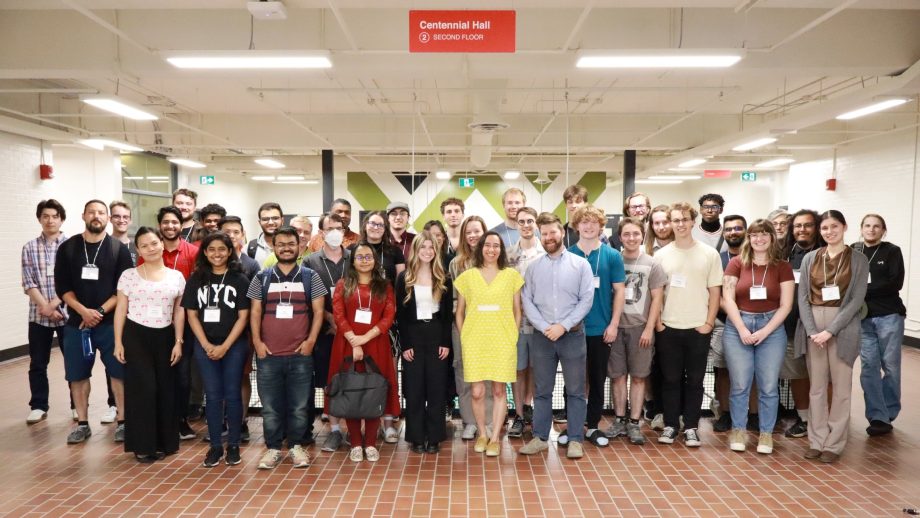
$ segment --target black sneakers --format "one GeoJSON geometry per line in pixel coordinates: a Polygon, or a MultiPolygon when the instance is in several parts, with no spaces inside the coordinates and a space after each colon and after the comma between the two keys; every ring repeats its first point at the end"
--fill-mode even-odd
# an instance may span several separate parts
{"type": "Polygon", "coordinates": [[[892,432],[893,426],[889,423],[884,422],[879,420],[871,420],[869,427],[866,428],[866,431],[869,436],[879,436],[887,434],[892,432]]]}
{"type": "Polygon", "coordinates": [[[214,467],[218,465],[223,457],[224,453],[222,447],[214,447],[212,446],[206,455],[203,465],[205,467],[214,467]]]}
{"type": "Polygon", "coordinates": [[[789,429],[787,429],[784,435],[789,438],[799,438],[804,437],[808,434],[807,422],[803,421],[799,418],[789,429]]]}
{"type": "Polygon", "coordinates": [[[236,465],[241,462],[240,451],[240,446],[228,446],[225,458],[225,462],[229,465],[236,465]]]}
{"type": "Polygon", "coordinates": [[[712,428],[714,432],[726,432],[731,429],[732,423],[730,413],[726,412],[722,412],[721,416],[716,420],[712,420],[712,428]]]}

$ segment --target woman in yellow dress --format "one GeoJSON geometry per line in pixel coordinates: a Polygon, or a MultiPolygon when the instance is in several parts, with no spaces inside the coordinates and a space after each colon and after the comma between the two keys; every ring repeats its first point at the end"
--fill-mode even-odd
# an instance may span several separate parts
{"type": "Polygon", "coordinates": [[[458,296],[456,323],[461,335],[464,381],[472,384],[473,411],[479,435],[473,449],[478,453],[486,452],[486,456],[498,456],[500,452],[500,423],[504,423],[507,410],[506,383],[516,381],[517,352],[516,348],[521,318],[521,300],[520,291],[525,281],[514,268],[507,267],[507,257],[502,238],[495,232],[487,232],[481,239],[475,253],[474,267],[462,273],[454,283],[458,296]],[[485,415],[486,382],[490,382],[494,401],[492,420],[494,425],[491,438],[486,436],[485,415]]]}

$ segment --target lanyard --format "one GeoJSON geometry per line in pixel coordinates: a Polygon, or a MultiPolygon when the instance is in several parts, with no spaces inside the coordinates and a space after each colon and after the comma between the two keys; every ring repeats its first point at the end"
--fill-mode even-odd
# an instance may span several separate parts
{"type": "Polygon", "coordinates": [[[360,291],[361,291],[361,285],[357,285],[355,290],[357,295],[358,301],[358,307],[357,309],[361,311],[370,311],[370,301],[369,299],[368,306],[364,308],[363,304],[360,291]]]}
{"type": "MultiPolygon", "coordinates": [[[[293,293],[293,289],[289,290],[284,290],[284,286],[288,283],[282,281],[276,272],[277,268],[273,268],[272,271],[273,276],[278,280],[278,283],[282,284],[282,290],[287,292],[289,296],[286,303],[283,302],[283,295],[279,296],[279,300],[281,304],[290,305],[292,300],[293,293]]],[[[294,283],[300,275],[302,271],[302,267],[298,267],[298,271],[290,282],[290,283],[294,283]]]]}
{"type": "MultiPolygon", "coordinates": [[[[229,267],[228,270],[224,272],[218,285],[217,291],[215,295],[215,299],[218,299],[217,295],[223,288],[226,275],[229,270],[229,267]]],[[[208,294],[210,299],[211,289],[213,285],[211,281],[213,277],[213,272],[210,272],[208,279],[208,294]]],[[[211,306],[210,300],[207,299],[206,306],[208,308],[212,308],[217,306],[211,306]]]]}
{"type": "Polygon", "coordinates": [[[639,254],[631,264],[627,262],[627,259],[624,254],[624,257],[623,255],[624,265],[633,266],[637,265],[637,264],[639,260],[643,254],[643,252],[640,247],[639,252],[639,254]]]}
{"type": "MultiPolygon", "coordinates": [[[[598,254],[596,262],[595,268],[593,268],[593,274],[595,277],[599,276],[599,269],[601,254],[601,246],[600,244],[596,250],[598,254]]],[[[589,254],[587,255],[590,255],[590,251],[589,254]]]]}
{"type": "Polygon", "coordinates": [[[92,262],[91,263],[88,257],[88,251],[85,239],[83,241],[84,251],[86,259],[86,264],[91,265],[95,267],[95,262],[102,247],[105,241],[108,236],[106,233],[103,238],[100,242],[95,254],[92,262]]]}
{"type": "MultiPolygon", "coordinates": [[[[754,264],[753,259],[751,263],[752,273],[752,277],[751,281],[753,287],[763,287],[765,284],[765,280],[767,275],[769,264],[766,265],[762,280],[760,284],[755,284],[754,268],[754,264]]],[[[826,281],[826,272],[825,274],[825,283],[826,281]]],[[[835,274],[835,281],[836,279],[836,272],[835,274]]]]}
{"type": "Polygon", "coordinates": [[[194,229],[194,225],[193,225],[189,227],[188,228],[188,232],[184,232],[183,234],[183,238],[186,242],[190,240],[190,236],[194,229]]]}
{"type": "MultiPolygon", "coordinates": [[[[868,262],[871,268],[871,266],[872,262],[875,256],[881,247],[881,241],[877,246],[876,250],[873,253],[868,262]]],[[[861,252],[865,253],[865,249],[866,247],[864,242],[862,248],[861,252]]]]}
{"type": "MultiPolygon", "coordinates": [[[[826,259],[829,251],[825,248],[825,252],[822,256],[823,262],[824,286],[826,287],[828,286],[827,282],[827,278],[826,259]]],[[[843,261],[841,256],[840,261],[836,266],[834,273],[834,282],[830,286],[836,286],[837,274],[839,270],[840,264],[843,261]]]]}
{"type": "MultiPolygon", "coordinates": [[[[338,280],[341,280],[344,276],[344,266],[342,270],[342,275],[338,279],[334,279],[326,263],[327,260],[324,255],[322,258],[321,256],[321,261],[325,269],[330,280],[331,286],[335,286],[338,280]]],[[[344,260],[344,253],[343,258],[344,260]]]]}

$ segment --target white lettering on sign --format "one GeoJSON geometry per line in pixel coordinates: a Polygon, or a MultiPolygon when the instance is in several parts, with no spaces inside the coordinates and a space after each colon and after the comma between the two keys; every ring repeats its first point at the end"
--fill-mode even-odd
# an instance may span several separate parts
{"type": "Polygon", "coordinates": [[[430,22],[422,19],[419,23],[419,28],[422,30],[467,30],[471,29],[482,30],[490,30],[491,26],[491,20],[481,21],[477,20],[456,22],[430,22]]]}

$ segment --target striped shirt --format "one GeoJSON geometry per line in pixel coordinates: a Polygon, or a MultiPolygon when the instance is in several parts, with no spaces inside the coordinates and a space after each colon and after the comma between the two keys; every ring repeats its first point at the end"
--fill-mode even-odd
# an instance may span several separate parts
{"type": "Polygon", "coordinates": [[[295,354],[301,343],[307,339],[311,327],[312,309],[312,301],[325,296],[327,291],[319,275],[308,267],[296,266],[286,276],[277,265],[271,268],[267,268],[255,276],[250,283],[247,293],[249,299],[262,301],[261,338],[273,356],[287,356],[295,354]],[[303,276],[308,276],[307,283],[310,287],[309,301],[305,292],[303,276]],[[289,306],[289,315],[285,317],[283,307],[279,318],[279,306],[289,306]],[[263,301],[263,281],[268,284],[267,295],[263,301]]]}
{"type": "MultiPolygon", "coordinates": [[[[23,291],[27,293],[28,289],[37,288],[46,300],[53,300],[56,296],[54,281],[54,271],[55,259],[59,246],[67,239],[64,234],[60,233],[57,239],[51,242],[46,241],[43,235],[26,243],[23,247],[21,263],[22,269],[22,281],[23,291]]],[[[41,315],[36,304],[30,298],[29,305],[29,321],[47,327],[58,327],[64,325],[67,319],[57,322],[53,322],[48,318],[41,315]]],[[[66,309],[61,304],[61,312],[67,317],[66,309]]]]}

